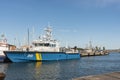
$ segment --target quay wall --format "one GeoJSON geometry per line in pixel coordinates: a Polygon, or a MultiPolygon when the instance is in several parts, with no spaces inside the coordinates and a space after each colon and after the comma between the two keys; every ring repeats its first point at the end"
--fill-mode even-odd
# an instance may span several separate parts
{"type": "Polygon", "coordinates": [[[113,73],[109,73],[98,75],[94,75],[81,77],[73,79],[71,80],[120,80],[120,72],[111,72],[113,73]]]}

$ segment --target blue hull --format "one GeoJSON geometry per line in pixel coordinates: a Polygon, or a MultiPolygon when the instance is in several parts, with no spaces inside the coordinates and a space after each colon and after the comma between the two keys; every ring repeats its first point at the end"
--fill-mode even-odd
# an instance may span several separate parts
{"type": "Polygon", "coordinates": [[[8,59],[13,62],[24,62],[39,61],[46,61],[61,60],[76,59],[80,59],[80,54],[78,53],[72,53],[58,52],[33,52],[35,51],[31,52],[33,51],[28,52],[24,51],[5,51],[5,54],[8,59]]]}

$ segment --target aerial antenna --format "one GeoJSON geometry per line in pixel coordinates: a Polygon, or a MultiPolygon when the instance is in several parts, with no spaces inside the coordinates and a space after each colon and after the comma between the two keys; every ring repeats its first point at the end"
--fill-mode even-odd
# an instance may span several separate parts
{"type": "Polygon", "coordinates": [[[33,25],[32,36],[33,40],[34,38],[34,36],[35,30],[33,25]]]}
{"type": "Polygon", "coordinates": [[[28,49],[29,47],[29,27],[28,29],[28,49]]]}
{"type": "Polygon", "coordinates": [[[46,27],[50,27],[50,25],[51,27],[50,22],[48,22],[48,26],[46,27]]]}
{"type": "Polygon", "coordinates": [[[92,49],[92,41],[89,41],[89,48],[92,49]]]}

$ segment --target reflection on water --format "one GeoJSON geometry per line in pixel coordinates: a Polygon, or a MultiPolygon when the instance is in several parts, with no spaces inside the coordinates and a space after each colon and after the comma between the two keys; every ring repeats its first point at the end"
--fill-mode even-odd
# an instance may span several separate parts
{"type": "Polygon", "coordinates": [[[41,66],[42,62],[36,62],[35,65],[36,69],[39,69],[41,66]]]}
{"type": "MultiPolygon", "coordinates": [[[[71,60],[61,61],[45,62],[41,63],[41,62],[22,63],[2,63],[0,66],[6,66],[8,67],[4,67],[4,70],[6,74],[6,76],[5,80],[71,80],[73,78],[79,77],[81,76],[92,75],[104,73],[115,71],[120,71],[120,53],[115,53],[117,54],[112,54],[105,56],[88,57],[84,57],[79,60],[71,60]]],[[[0,68],[1,70],[1,67],[0,68]]]]}
{"type": "Polygon", "coordinates": [[[5,73],[8,66],[8,64],[0,63],[0,73],[5,73]]]}

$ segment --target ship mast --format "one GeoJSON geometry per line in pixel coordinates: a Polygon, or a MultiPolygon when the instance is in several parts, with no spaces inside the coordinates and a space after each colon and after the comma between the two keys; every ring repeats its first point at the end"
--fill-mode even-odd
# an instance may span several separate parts
{"type": "Polygon", "coordinates": [[[48,26],[45,30],[46,33],[45,36],[46,41],[48,41],[52,40],[52,30],[49,25],[48,26]]]}
{"type": "Polygon", "coordinates": [[[28,30],[28,51],[29,49],[29,44],[30,46],[29,41],[29,27],[28,30]]]}

